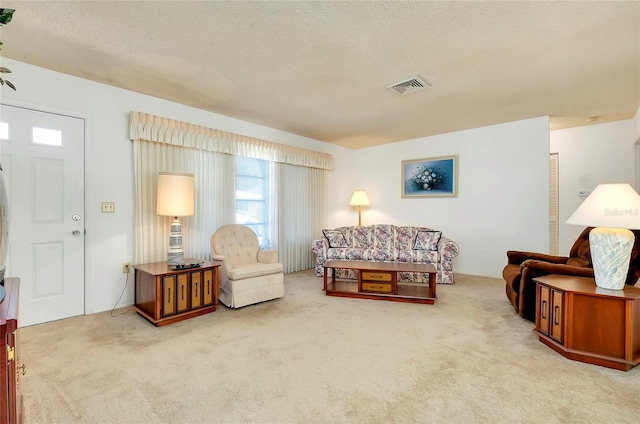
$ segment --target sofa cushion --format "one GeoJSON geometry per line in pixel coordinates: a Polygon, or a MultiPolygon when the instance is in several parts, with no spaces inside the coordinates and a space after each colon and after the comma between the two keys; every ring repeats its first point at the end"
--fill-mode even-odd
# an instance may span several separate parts
{"type": "Polygon", "coordinates": [[[327,239],[329,243],[329,247],[334,248],[344,248],[349,247],[343,233],[337,230],[333,230],[323,229],[322,231],[324,235],[327,239]]]}
{"type": "Polygon", "coordinates": [[[395,225],[375,225],[373,232],[373,239],[372,248],[382,250],[390,250],[394,249],[395,241],[395,225]]]}
{"type": "Polygon", "coordinates": [[[414,242],[416,234],[416,227],[410,226],[402,226],[396,228],[396,232],[395,249],[400,250],[408,250],[412,249],[414,242]]]}
{"type": "Polygon", "coordinates": [[[428,250],[430,251],[437,250],[437,246],[442,234],[441,231],[418,231],[416,235],[413,247],[414,250],[428,250]]]}
{"type": "Polygon", "coordinates": [[[356,248],[328,248],[326,252],[326,259],[329,260],[335,259],[338,260],[368,260],[368,250],[356,248]]]}
{"type": "Polygon", "coordinates": [[[350,248],[346,250],[345,260],[353,260],[358,261],[365,260],[369,259],[366,256],[367,250],[363,249],[355,248],[350,248]]]}
{"type": "Polygon", "coordinates": [[[439,262],[440,256],[437,250],[430,251],[426,250],[415,250],[401,250],[397,251],[396,260],[397,262],[410,263],[431,263],[435,265],[439,262]]]}
{"type": "Polygon", "coordinates": [[[356,248],[367,249],[371,248],[372,242],[373,226],[358,226],[354,227],[353,234],[353,242],[352,247],[356,248]]]}
{"type": "Polygon", "coordinates": [[[371,249],[366,252],[366,256],[367,260],[371,261],[386,262],[391,262],[395,261],[395,254],[393,250],[383,249],[371,249]]]}
{"type": "Polygon", "coordinates": [[[326,252],[326,259],[329,260],[334,259],[343,260],[347,259],[347,254],[348,248],[328,248],[326,252]]]}
{"type": "Polygon", "coordinates": [[[344,236],[346,240],[347,246],[349,247],[353,246],[353,231],[354,227],[352,226],[347,226],[343,227],[338,227],[334,229],[337,230],[341,232],[344,236]]]}

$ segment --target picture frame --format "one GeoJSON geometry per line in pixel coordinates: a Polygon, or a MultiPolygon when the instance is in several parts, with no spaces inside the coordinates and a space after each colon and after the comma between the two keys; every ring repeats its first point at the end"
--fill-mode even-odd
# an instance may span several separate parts
{"type": "Polygon", "coordinates": [[[457,197],[458,191],[458,155],[436,157],[401,161],[401,198],[407,198],[453,197],[457,197]]]}

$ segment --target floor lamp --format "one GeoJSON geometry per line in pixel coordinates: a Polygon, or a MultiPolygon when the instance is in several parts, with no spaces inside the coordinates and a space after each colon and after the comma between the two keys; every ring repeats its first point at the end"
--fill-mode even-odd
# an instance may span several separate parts
{"type": "Polygon", "coordinates": [[[167,261],[167,265],[178,265],[183,263],[184,253],[182,246],[182,239],[181,224],[178,217],[185,216],[190,216],[194,214],[194,178],[193,174],[170,173],[160,172],[158,178],[157,215],[175,217],[170,226],[169,247],[167,261]]]}
{"type": "Polygon", "coordinates": [[[589,236],[590,248],[596,285],[604,289],[622,290],[625,286],[631,254],[635,238],[630,229],[640,229],[640,195],[628,184],[601,184],[592,192],[568,219],[566,223],[592,227],[597,227],[590,231],[589,236]]]}
{"type": "Polygon", "coordinates": [[[366,192],[361,190],[356,190],[353,194],[349,203],[350,206],[358,206],[358,226],[361,226],[361,212],[362,206],[371,206],[366,192]]]}

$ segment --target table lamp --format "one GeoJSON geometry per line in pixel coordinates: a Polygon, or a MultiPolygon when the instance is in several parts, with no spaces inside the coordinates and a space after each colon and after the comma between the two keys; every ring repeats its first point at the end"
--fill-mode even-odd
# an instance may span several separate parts
{"type": "Polygon", "coordinates": [[[569,218],[566,222],[571,224],[594,227],[589,234],[590,249],[596,285],[604,289],[622,290],[625,286],[629,265],[631,252],[634,244],[634,234],[629,229],[640,229],[640,195],[628,184],[601,184],[590,194],[569,218]]]}
{"type": "Polygon", "coordinates": [[[356,190],[353,194],[349,203],[350,206],[358,206],[358,225],[361,226],[361,212],[362,206],[371,206],[367,195],[365,191],[361,190],[356,190]]]}
{"type": "Polygon", "coordinates": [[[190,216],[194,214],[194,178],[193,174],[170,173],[160,172],[158,178],[157,214],[161,216],[170,216],[175,217],[170,227],[169,246],[167,261],[167,265],[177,265],[182,264],[184,257],[184,252],[182,248],[182,238],[181,225],[178,218],[182,216],[190,216]]]}

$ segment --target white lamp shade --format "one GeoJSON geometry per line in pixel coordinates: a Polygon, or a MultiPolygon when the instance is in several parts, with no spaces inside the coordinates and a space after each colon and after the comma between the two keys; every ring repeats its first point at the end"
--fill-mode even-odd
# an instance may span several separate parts
{"type": "Polygon", "coordinates": [[[359,190],[353,192],[353,194],[349,203],[350,206],[369,206],[370,204],[368,197],[365,191],[359,190]]]}
{"type": "Polygon", "coordinates": [[[598,227],[636,229],[640,229],[640,195],[628,184],[601,184],[590,194],[569,218],[566,222],[570,224],[598,227]]]}
{"type": "Polygon", "coordinates": [[[594,227],[589,234],[590,248],[595,281],[598,287],[614,290],[620,290],[624,288],[628,272],[630,257],[634,243],[634,235],[629,229],[640,229],[640,195],[628,184],[601,184],[593,191],[568,219],[566,223],[594,227]]]}
{"type": "Polygon", "coordinates": [[[162,172],[158,176],[157,214],[163,216],[190,216],[194,214],[194,178],[193,174],[167,173],[162,172]]]}

